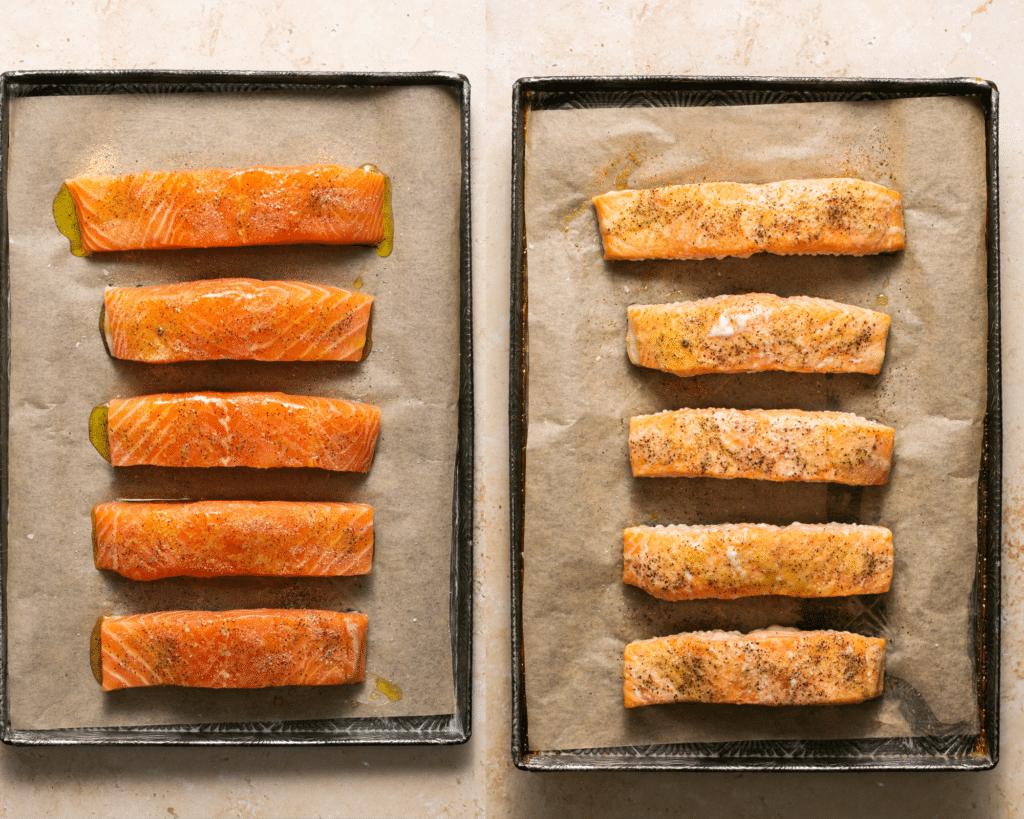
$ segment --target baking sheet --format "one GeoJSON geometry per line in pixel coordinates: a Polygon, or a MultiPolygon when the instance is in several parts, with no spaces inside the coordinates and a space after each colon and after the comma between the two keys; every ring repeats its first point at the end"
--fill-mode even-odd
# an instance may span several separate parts
{"type": "Polygon", "coordinates": [[[811,741],[978,734],[980,727],[977,633],[979,479],[988,388],[989,269],[986,116],[978,98],[960,97],[716,107],[589,107],[585,89],[574,104],[527,112],[524,147],[524,274],[528,282],[527,425],[522,572],[522,685],[530,751],[786,740],[811,741]],[[590,197],[614,188],[722,179],[746,181],[845,175],[874,179],[903,193],[909,246],[899,255],[861,258],[754,258],[693,262],[605,262],[590,197]],[[621,531],[624,526],[655,523],[796,522],[839,520],[887,525],[894,530],[896,565],[893,587],[888,595],[819,601],[772,598],[666,604],[621,583],[621,531]],[[809,709],[682,705],[626,710],[621,703],[622,647],[630,640],[708,627],[747,630],[774,624],[847,629],[888,638],[887,683],[884,698],[858,706],[809,709]],[[822,296],[882,310],[894,316],[886,362],[881,376],[822,376],[773,373],[684,379],[633,367],[624,354],[625,307],[632,302],[660,302],[753,291],[822,296]],[[633,480],[625,443],[629,416],[684,406],[791,407],[853,411],[896,427],[896,456],[890,482],[879,488],[703,480],[633,480]]]}
{"type": "Polygon", "coordinates": [[[463,546],[464,486],[458,486],[460,419],[465,421],[465,327],[462,303],[466,235],[462,97],[459,83],[353,87],[253,85],[192,94],[187,84],[170,93],[128,93],[21,97],[10,100],[6,184],[9,237],[10,363],[6,556],[7,712],[12,733],[77,728],[209,725],[259,726],[278,735],[301,723],[303,734],[328,738],[350,720],[376,725],[375,741],[416,740],[399,718],[451,714],[464,707],[457,691],[454,627],[466,627],[454,572],[464,569],[463,546]],[[287,247],[101,254],[76,259],[53,224],[49,206],[63,179],[77,174],[191,167],[306,164],[316,162],[358,165],[371,161],[391,176],[396,228],[394,252],[383,259],[370,247],[287,247]],[[375,555],[372,573],[365,577],[318,579],[184,578],[140,584],[92,567],[89,512],[93,504],[121,497],[346,500],[369,503],[375,508],[375,555]],[[151,366],[115,361],[106,355],[97,327],[104,287],[241,275],[261,279],[289,278],[352,288],[374,295],[371,353],[360,364],[217,362],[151,366]],[[178,608],[219,610],[259,607],[359,610],[368,615],[367,682],[350,686],[229,691],[168,688],[102,693],[88,669],[88,637],[98,616],[178,608]],[[382,406],[382,427],[373,466],[367,476],[311,470],[111,468],[92,448],[85,433],[90,408],[113,397],[203,389],[232,391],[262,390],[356,398],[382,406]],[[377,689],[378,678],[402,690],[396,701],[377,689]]]}

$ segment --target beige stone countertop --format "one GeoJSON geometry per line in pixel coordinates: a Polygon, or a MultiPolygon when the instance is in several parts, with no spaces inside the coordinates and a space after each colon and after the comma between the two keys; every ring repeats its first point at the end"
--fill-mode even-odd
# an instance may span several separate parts
{"type": "Polygon", "coordinates": [[[471,741],[459,747],[245,748],[24,748],[0,747],[0,816],[292,817],[633,817],[637,816],[764,817],[1010,817],[1024,811],[1024,659],[1024,597],[1021,593],[1024,524],[1024,431],[1020,423],[1024,386],[1024,285],[1017,269],[1024,247],[1024,156],[1020,146],[1024,118],[1024,4],[1003,0],[910,4],[879,0],[689,0],[618,3],[560,0],[447,4],[431,0],[365,2],[316,0],[157,3],[150,0],[5,0],[0,6],[0,71],[55,69],[184,69],[342,71],[455,71],[472,83],[472,175],[476,409],[476,469],[473,729],[471,741]],[[642,773],[536,774],[517,771],[510,758],[510,629],[507,434],[511,94],[520,77],[562,75],[654,74],[924,78],[970,76],[994,81],[999,88],[1004,419],[1004,533],[1003,554],[1001,763],[985,773],[642,773]]]}

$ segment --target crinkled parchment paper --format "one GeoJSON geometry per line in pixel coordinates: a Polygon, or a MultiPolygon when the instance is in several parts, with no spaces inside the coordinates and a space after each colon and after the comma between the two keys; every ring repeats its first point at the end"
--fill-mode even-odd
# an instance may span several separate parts
{"type": "Polygon", "coordinates": [[[460,113],[450,90],[414,87],[341,91],[72,96],[12,100],[9,164],[11,323],[10,462],[7,581],[10,712],[14,729],[275,721],[451,713],[454,703],[449,615],[453,480],[457,422],[459,334],[460,113]],[[358,165],[371,161],[392,177],[396,229],[394,251],[387,259],[360,247],[291,247],[98,254],[76,259],[54,225],[50,205],[64,178],[84,172],[319,163],[358,165]],[[141,584],[92,567],[90,507],[120,497],[362,501],[375,507],[376,549],[372,573],[366,577],[319,579],[170,579],[141,584]],[[159,688],[103,693],[89,670],[89,635],[98,616],[169,609],[227,609],[256,607],[315,608],[364,611],[368,616],[367,683],[346,686],[229,691],[159,688]],[[362,363],[292,363],[218,362],[154,365],[113,361],[105,351],[97,326],[106,285],[143,285],[225,276],[301,280],[352,288],[374,295],[371,352],[362,363]],[[382,406],[382,424],[375,460],[367,476],[319,470],[111,468],[86,439],[89,409],[114,397],[205,389],[239,391],[256,390],[355,398],[382,406]],[[375,689],[376,675],[401,688],[404,698],[393,702],[375,689]]]}
{"type": "Polygon", "coordinates": [[[968,733],[978,730],[972,600],[977,554],[978,484],[986,393],[986,167],[983,111],[964,98],[923,98],[893,101],[714,107],[530,111],[525,176],[529,354],[528,424],[523,608],[529,747],[539,750],[764,739],[838,739],[968,733]],[[606,262],[590,197],[614,188],[723,180],[749,182],[849,175],[874,180],[902,192],[908,247],[898,254],[866,257],[777,257],[692,261],[606,262]],[[782,523],[835,521],[888,525],[894,532],[895,570],[891,591],[884,595],[815,601],[781,598],[665,603],[621,582],[622,528],[642,524],[748,522],[782,523]],[[883,698],[855,706],[780,708],[682,704],[625,710],[622,704],[622,651],[628,641],[703,628],[749,630],[773,624],[849,630],[887,638],[887,683],[883,698]],[[892,318],[886,361],[881,375],[748,374],[684,378],[631,366],[625,352],[626,306],[745,292],[822,296],[887,312],[892,318]],[[631,478],[627,449],[629,416],[683,407],[792,408],[848,411],[891,425],[896,429],[894,466],[887,485],[867,488],[737,480],[631,478]]]}

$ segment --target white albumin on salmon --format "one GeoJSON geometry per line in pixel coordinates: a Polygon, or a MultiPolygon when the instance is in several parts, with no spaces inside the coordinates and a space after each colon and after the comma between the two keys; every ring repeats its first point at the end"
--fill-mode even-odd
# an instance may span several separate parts
{"type": "Polygon", "coordinates": [[[864,308],[812,297],[781,298],[774,295],[757,293],[745,295],[726,295],[696,301],[667,304],[632,305],[628,307],[627,353],[634,364],[687,377],[711,373],[738,373],[774,370],[808,373],[847,372],[877,374],[883,363],[890,320],[887,315],[864,308]]]}
{"type": "Polygon", "coordinates": [[[711,598],[728,599],[757,595],[780,595],[810,598],[882,593],[888,591],[892,579],[893,563],[892,532],[884,527],[849,524],[794,524],[785,527],[757,524],[638,526],[625,529],[623,581],[639,588],[660,599],[673,601],[711,598]]]}
{"type": "Polygon", "coordinates": [[[746,257],[761,252],[783,255],[809,254],[862,255],[903,250],[905,233],[900,194],[870,181],[846,178],[779,181],[762,185],[721,182],[677,185],[653,189],[613,191],[593,198],[607,259],[699,259],[732,256],[746,257]]]}
{"type": "Polygon", "coordinates": [[[884,679],[885,640],[839,631],[811,631],[774,627],[744,634],[737,632],[715,631],[685,633],[629,643],[624,650],[624,705],[628,708],[646,705],[685,702],[770,705],[825,705],[858,703],[882,695],[884,679]]]}
{"type": "Polygon", "coordinates": [[[682,409],[631,418],[629,429],[629,454],[634,477],[687,477],[742,478],[781,481],[822,481],[856,485],[875,485],[887,482],[894,443],[894,429],[849,413],[788,410],[682,409]]]}

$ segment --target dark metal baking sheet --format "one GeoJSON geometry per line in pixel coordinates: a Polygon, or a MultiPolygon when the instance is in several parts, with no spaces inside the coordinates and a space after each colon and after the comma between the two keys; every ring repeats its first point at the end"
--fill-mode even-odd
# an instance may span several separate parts
{"type": "Polygon", "coordinates": [[[4,295],[0,303],[0,347],[4,369],[0,381],[0,452],[4,473],[0,517],[6,522],[0,533],[0,635],[4,638],[0,655],[0,741],[14,745],[133,744],[174,745],[267,745],[403,744],[452,745],[469,739],[471,720],[472,561],[474,410],[473,406],[470,181],[470,84],[465,76],[449,73],[317,73],[120,71],[98,72],[55,71],[51,72],[13,72],[0,75],[0,286],[4,295]],[[102,94],[250,93],[283,90],[339,90],[404,86],[448,88],[458,102],[462,140],[451,149],[457,151],[461,170],[458,236],[459,248],[459,391],[457,450],[454,457],[450,597],[451,656],[454,687],[454,713],[409,717],[380,717],[265,723],[238,723],[108,727],[71,727],[55,730],[15,730],[11,725],[8,674],[7,556],[9,403],[11,351],[8,210],[8,157],[11,100],[21,97],[102,94]]]}
{"type": "Polygon", "coordinates": [[[975,78],[929,80],[648,76],[644,77],[557,77],[520,79],[513,89],[510,378],[510,484],[512,615],[512,753],[515,766],[530,771],[638,770],[982,770],[996,766],[999,749],[999,640],[1002,434],[1000,335],[998,189],[998,94],[994,84],[975,78]],[[528,277],[526,266],[525,181],[526,124],[530,111],[566,108],[746,105],[909,98],[928,96],[968,96],[978,99],[985,114],[988,205],[988,391],[978,498],[978,555],[975,587],[976,629],[976,663],[980,733],[968,735],[929,735],[907,738],[811,741],[765,739],[756,742],[698,743],[553,751],[529,747],[524,668],[523,603],[523,556],[525,513],[526,443],[528,423],[527,323],[528,277]]]}

